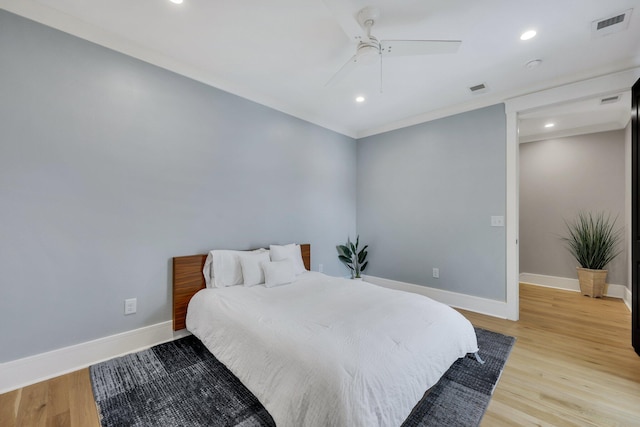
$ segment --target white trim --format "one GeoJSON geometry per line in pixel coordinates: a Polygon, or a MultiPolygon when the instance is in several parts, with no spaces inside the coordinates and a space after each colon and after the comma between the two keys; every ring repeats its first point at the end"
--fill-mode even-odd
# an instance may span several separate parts
{"type": "Polygon", "coordinates": [[[498,301],[434,288],[372,276],[363,275],[364,280],[370,283],[384,287],[423,295],[448,305],[466,310],[504,319],[507,317],[507,304],[503,301],[498,301]]]}
{"type": "Polygon", "coordinates": [[[607,95],[613,93],[628,91],[636,80],[640,77],[640,67],[636,67],[589,79],[583,80],[557,87],[540,91],[523,96],[507,99],[505,102],[507,112],[521,113],[522,112],[583,99],[588,99],[603,95],[607,95]]]}
{"type": "Polygon", "coordinates": [[[632,311],[632,294],[630,289],[629,288],[625,288],[624,294],[623,297],[623,301],[631,313],[632,311]]]}
{"type": "Polygon", "coordinates": [[[0,394],[64,374],[78,370],[99,362],[133,352],[142,350],[158,344],[189,335],[189,331],[183,330],[175,332],[172,329],[172,321],[168,321],[74,345],[0,364],[0,394]]]}
{"type": "Polygon", "coordinates": [[[505,279],[506,291],[505,289],[507,311],[506,318],[517,322],[519,316],[519,222],[519,146],[517,138],[509,138],[509,135],[517,135],[517,113],[507,112],[506,125],[506,163],[505,178],[506,182],[505,193],[506,222],[505,261],[505,279]],[[516,159],[510,162],[509,159],[516,159]]]}
{"type": "MultiPolygon", "coordinates": [[[[579,292],[580,288],[578,279],[544,275],[529,273],[520,273],[520,282],[522,283],[546,287],[579,292]]],[[[629,290],[626,286],[617,284],[607,284],[605,295],[609,297],[624,299],[625,297],[625,292],[629,290]]]]}
{"type": "MultiPolygon", "coordinates": [[[[413,116],[382,125],[377,127],[357,131],[356,138],[359,139],[412,126],[463,113],[502,103],[510,96],[515,95],[512,93],[499,93],[501,94],[485,95],[480,99],[475,99],[440,108],[413,116]]],[[[520,90],[517,92],[521,93],[529,90],[520,90]]]]}

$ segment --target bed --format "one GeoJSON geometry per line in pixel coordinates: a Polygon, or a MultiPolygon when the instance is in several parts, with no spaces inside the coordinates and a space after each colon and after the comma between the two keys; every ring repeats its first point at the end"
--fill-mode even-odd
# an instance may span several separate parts
{"type": "MultiPolygon", "coordinates": [[[[428,389],[433,386],[454,361],[478,350],[474,328],[464,317],[449,307],[422,296],[384,288],[364,282],[332,277],[316,272],[306,271],[296,276],[293,283],[273,287],[253,286],[206,287],[202,272],[207,255],[174,258],[174,329],[184,325],[223,363],[231,370],[268,410],[278,427],[327,426],[400,426],[428,389]]],[[[301,245],[304,267],[310,268],[310,246],[301,245]]]]}

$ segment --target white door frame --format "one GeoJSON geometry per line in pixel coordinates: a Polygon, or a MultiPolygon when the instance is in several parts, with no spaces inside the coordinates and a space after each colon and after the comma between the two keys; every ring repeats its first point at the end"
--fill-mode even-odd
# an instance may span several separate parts
{"type": "Polygon", "coordinates": [[[519,114],[535,109],[619,92],[629,91],[631,87],[640,77],[640,66],[631,69],[577,82],[570,84],[510,99],[505,101],[506,124],[506,289],[507,319],[518,320],[519,316],[519,212],[519,149],[518,126],[519,114]]]}

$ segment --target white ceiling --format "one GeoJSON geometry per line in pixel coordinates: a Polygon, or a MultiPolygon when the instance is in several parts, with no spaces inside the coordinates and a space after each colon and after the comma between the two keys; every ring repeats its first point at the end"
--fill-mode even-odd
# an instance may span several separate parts
{"type": "Polygon", "coordinates": [[[640,0],[407,0],[403,1],[359,0],[185,0],[181,6],[162,0],[0,0],[2,8],[144,60],[347,135],[361,137],[424,121],[430,118],[501,102],[508,98],[575,81],[640,66],[640,0]],[[463,40],[456,54],[385,58],[383,65],[383,90],[380,94],[379,67],[363,66],[338,83],[326,88],[325,83],[354,54],[355,44],[342,30],[363,6],[376,6],[382,13],[372,32],[380,39],[446,39],[463,40]],[[592,21],[617,15],[634,7],[627,30],[596,39],[591,33],[592,21]],[[472,94],[468,87],[484,82],[490,90],[480,94],[472,94]],[[521,32],[534,28],[538,36],[528,41],[519,40],[521,32]],[[538,68],[530,69],[524,65],[533,58],[544,61],[538,68]],[[362,104],[355,103],[353,98],[361,93],[368,99],[362,104]]]}
{"type": "Polygon", "coordinates": [[[631,95],[630,91],[619,93],[567,103],[520,114],[518,127],[519,137],[519,142],[523,143],[561,137],[622,129],[626,127],[631,117],[631,95]],[[616,97],[617,101],[609,102],[601,102],[604,100],[610,100],[616,97]],[[553,124],[552,128],[544,126],[548,124],[553,124]]]}

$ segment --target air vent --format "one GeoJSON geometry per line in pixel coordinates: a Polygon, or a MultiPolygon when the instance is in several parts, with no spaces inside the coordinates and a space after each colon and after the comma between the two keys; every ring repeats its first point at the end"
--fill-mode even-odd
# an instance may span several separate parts
{"type": "Polygon", "coordinates": [[[619,94],[614,96],[606,97],[601,99],[600,103],[601,105],[605,104],[609,104],[617,102],[620,98],[619,94]]]}
{"type": "Polygon", "coordinates": [[[609,17],[597,20],[592,22],[592,37],[600,37],[614,33],[626,30],[628,26],[633,9],[630,9],[622,13],[609,17]]]}
{"type": "Polygon", "coordinates": [[[486,84],[483,83],[469,87],[469,90],[473,93],[482,93],[487,91],[487,87],[486,84]]]}
{"type": "Polygon", "coordinates": [[[612,25],[618,24],[624,21],[625,16],[626,15],[622,14],[611,18],[600,21],[597,24],[597,30],[601,30],[612,25]]]}

